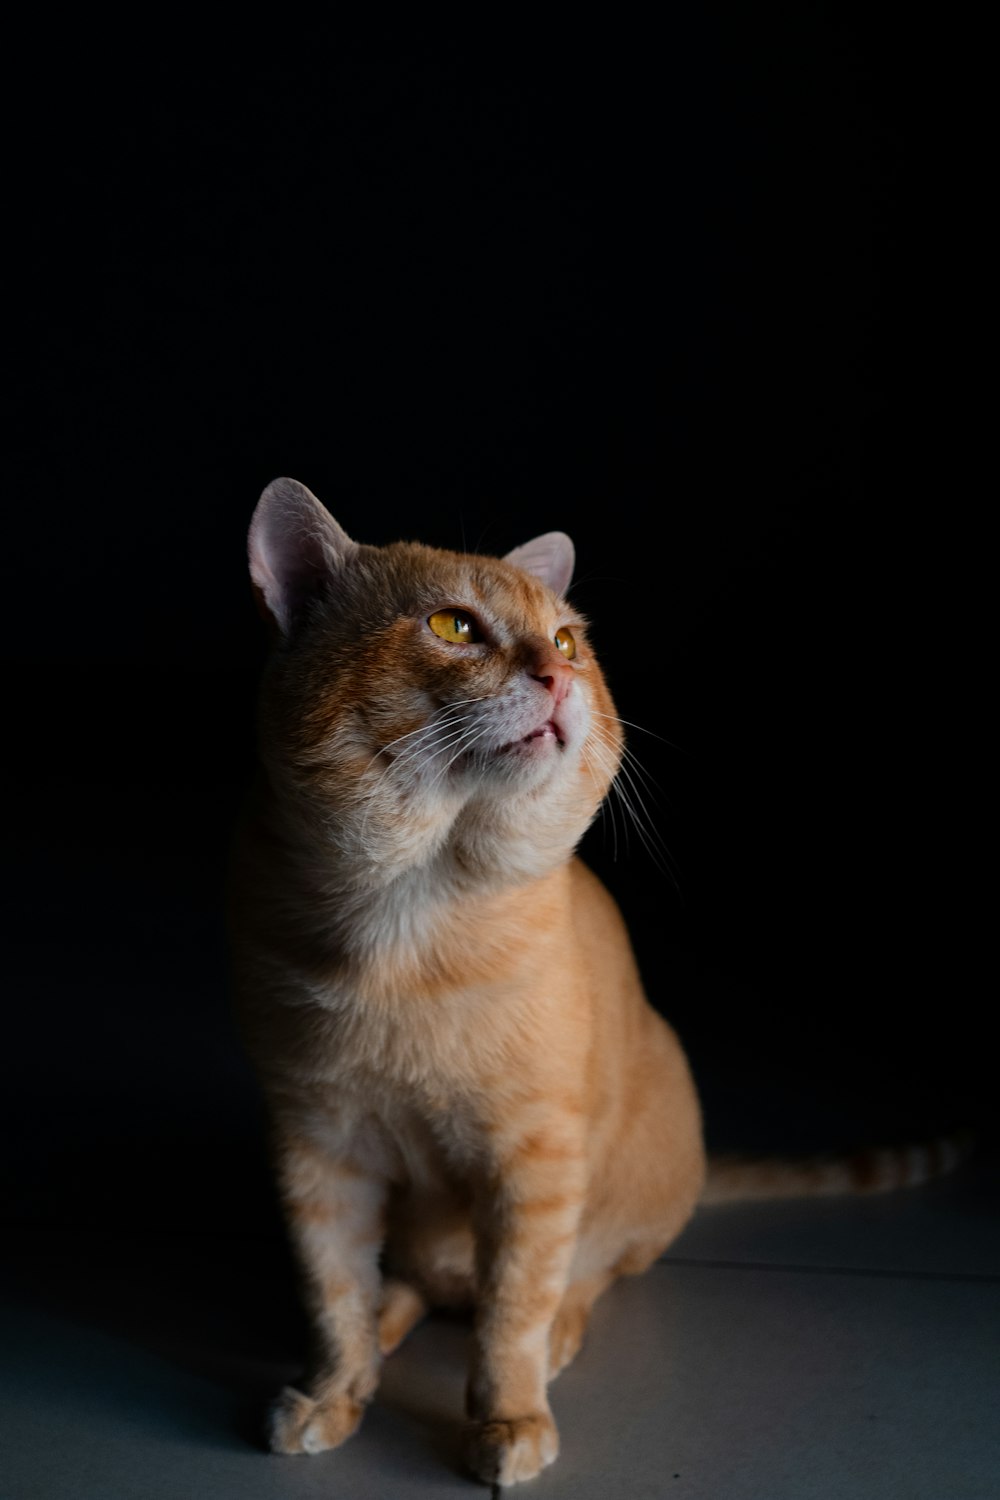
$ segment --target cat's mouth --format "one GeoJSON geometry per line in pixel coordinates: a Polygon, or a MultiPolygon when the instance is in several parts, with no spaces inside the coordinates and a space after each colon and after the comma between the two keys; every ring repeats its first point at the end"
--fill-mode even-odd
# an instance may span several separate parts
{"type": "Polygon", "coordinates": [[[495,754],[533,754],[541,752],[553,745],[560,749],[565,748],[565,739],[559,727],[554,720],[549,719],[528,734],[498,747],[495,754]]]}

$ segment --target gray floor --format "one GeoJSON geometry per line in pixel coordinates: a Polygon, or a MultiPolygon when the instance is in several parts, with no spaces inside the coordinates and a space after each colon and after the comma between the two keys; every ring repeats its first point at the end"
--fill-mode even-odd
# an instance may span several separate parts
{"type": "MultiPolygon", "coordinates": [[[[705,1209],[670,1255],[642,1278],[617,1285],[597,1307],[586,1347],[552,1390],[563,1450],[557,1465],[519,1492],[544,1498],[714,1500],[996,1499],[1000,1492],[1000,1200],[995,1169],[980,1159],[945,1182],[884,1198],[705,1209]]],[[[338,1452],[294,1460],[270,1456],[259,1448],[260,1416],[269,1395],[296,1372],[297,1325],[281,1250],[234,1240],[55,1244],[30,1235],[7,1246],[15,1273],[2,1336],[2,1500],[256,1500],[315,1496],[386,1500],[488,1493],[461,1471],[460,1420],[467,1327],[441,1318],[422,1326],[387,1364],[380,1395],[357,1436],[338,1452]]]]}

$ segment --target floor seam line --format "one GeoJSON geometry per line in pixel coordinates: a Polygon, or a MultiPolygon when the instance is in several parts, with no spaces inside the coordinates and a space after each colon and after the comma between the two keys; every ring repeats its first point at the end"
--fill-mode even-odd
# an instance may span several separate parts
{"type": "Polygon", "coordinates": [[[672,1256],[659,1258],[656,1264],[663,1267],[678,1266],[711,1269],[746,1270],[881,1278],[886,1279],[944,1281],[992,1285],[1000,1284],[1000,1274],[973,1272],[895,1269],[875,1267],[858,1267],[787,1262],[735,1260],[672,1256]]]}

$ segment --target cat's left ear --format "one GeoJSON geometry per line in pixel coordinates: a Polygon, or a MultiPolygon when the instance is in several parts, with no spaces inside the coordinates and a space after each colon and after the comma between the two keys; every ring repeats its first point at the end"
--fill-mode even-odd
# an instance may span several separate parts
{"type": "Polygon", "coordinates": [[[539,578],[556,594],[564,596],[572,577],[575,559],[575,548],[569,536],[562,532],[555,531],[544,534],[513,550],[507,554],[505,560],[517,567],[539,578]]]}

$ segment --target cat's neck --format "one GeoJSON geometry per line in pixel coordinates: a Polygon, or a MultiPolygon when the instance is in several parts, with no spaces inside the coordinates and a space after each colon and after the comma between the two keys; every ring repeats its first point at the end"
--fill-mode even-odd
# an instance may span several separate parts
{"type": "Polygon", "coordinates": [[[470,950],[483,942],[491,945],[508,909],[521,909],[527,890],[545,885],[567,866],[579,836],[575,826],[568,830],[565,810],[550,805],[544,797],[492,799],[470,797],[436,804],[434,816],[391,818],[361,807],[344,810],[342,817],[319,816],[306,800],[289,796],[263,778],[257,793],[255,822],[266,845],[264,861],[271,872],[280,864],[284,889],[292,893],[296,926],[309,931],[312,943],[353,963],[371,965],[431,958],[462,929],[464,946],[470,950]]]}
{"type": "Polygon", "coordinates": [[[539,879],[567,861],[593,816],[590,807],[568,807],[566,798],[547,790],[505,796],[470,790],[413,803],[383,804],[360,795],[334,808],[320,806],[264,774],[258,791],[257,812],[287,859],[308,872],[318,887],[337,895],[368,895],[391,890],[409,878],[432,881],[447,876],[469,890],[493,891],[539,879]]]}

